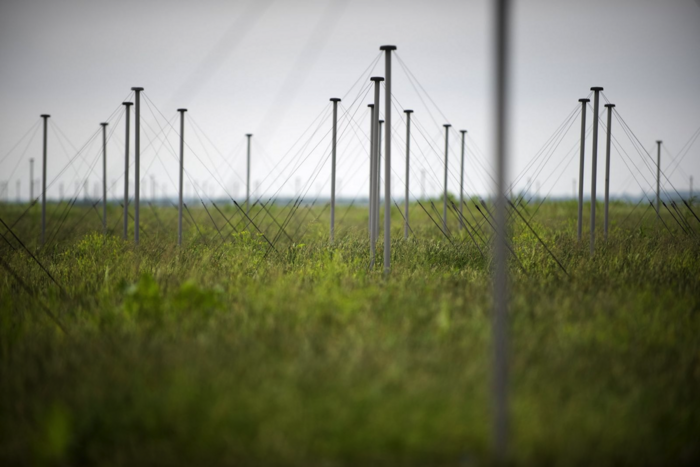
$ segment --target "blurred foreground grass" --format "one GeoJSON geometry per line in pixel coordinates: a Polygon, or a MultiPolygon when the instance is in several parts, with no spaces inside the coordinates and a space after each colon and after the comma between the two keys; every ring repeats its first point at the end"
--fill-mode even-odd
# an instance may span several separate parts
{"type": "MultiPolygon", "coordinates": [[[[0,465],[266,465],[315,466],[376,465],[489,465],[490,301],[489,251],[481,244],[485,259],[467,236],[452,224],[453,242],[446,240],[426,216],[414,215],[415,238],[403,241],[401,219],[395,212],[391,276],[369,270],[366,209],[351,207],[334,246],[328,246],[326,216],[318,206],[292,241],[280,242],[275,253],[257,231],[236,233],[224,244],[199,210],[201,234],[191,225],[183,249],[174,245],[174,230],[163,231],[152,218],[138,248],[114,235],[97,234],[95,220],[78,222],[87,208],[70,213],[78,228],[35,254],[67,292],[67,298],[26,254],[3,244],[0,255],[31,289],[28,295],[10,274],[0,269],[0,465]],[[41,308],[46,306],[68,331],[65,335],[41,308]]],[[[600,233],[595,256],[575,240],[574,203],[544,203],[532,225],[569,272],[567,278],[529,231],[516,221],[513,226],[513,247],[523,267],[511,263],[511,358],[512,460],[514,465],[696,465],[700,460],[700,241],[670,226],[673,234],[638,209],[622,224],[614,224],[607,243],[600,233]]],[[[36,248],[36,211],[15,228],[31,249],[36,248]]],[[[610,211],[613,219],[623,219],[633,208],[620,202],[610,211]]],[[[175,211],[163,207],[158,222],[172,227],[175,211]]],[[[0,207],[2,218],[16,219],[21,207],[0,207]]]]}

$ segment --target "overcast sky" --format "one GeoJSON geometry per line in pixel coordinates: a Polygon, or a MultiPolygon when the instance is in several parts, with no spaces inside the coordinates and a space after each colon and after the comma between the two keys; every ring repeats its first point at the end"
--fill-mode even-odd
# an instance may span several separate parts
{"type": "MultiPolygon", "coordinates": [[[[438,193],[443,151],[442,123],[451,123],[450,190],[456,191],[459,152],[458,129],[468,129],[467,193],[487,193],[491,187],[487,168],[492,159],[492,35],[491,1],[276,0],[220,1],[65,1],[1,0],[0,5],[0,161],[0,181],[9,181],[9,195],[14,199],[16,178],[21,177],[23,197],[28,197],[28,157],[41,158],[40,130],[5,156],[45,112],[76,148],[80,148],[130,93],[131,86],[143,86],[149,99],[166,117],[159,122],[144,113],[144,122],[155,128],[176,116],[176,108],[184,107],[203,133],[185,130],[193,155],[186,159],[189,177],[198,183],[208,182],[211,194],[231,193],[241,197],[245,165],[245,133],[254,133],[252,179],[262,184],[260,190],[272,194],[287,177],[289,181],[281,193],[290,193],[308,181],[311,193],[327,193],[328,166],[321,165],[321,176],[312,179],[318,162],[325,160],[330,120],[321,121],[321,131],[306,149],[311,155],[295,173],[286,172],[273,184],[284,154],[324,109],[330,109],[329,97],[341,97],[356,120],[339,146],[341,196],[365,195],[366,158],[360,132],[367,130],[369,94],[352,103],[369,75],[362,75],[385,43],[398,45],[397,54],[427,94],[418,94],[398,61],[394,60],[393,92],[401,108],[412,108],[422,136],[416,135],[412,193],[421,194],[419,171],[427,170],[427,191],[438,193]]],[[[700,7],[692,0],[577,1],[514,1],[510,167],[510,179],[515,180],[593,86],[604,86],[606,96],[646,149],[652,151],[658,138],[664,141],[662,168],[670,173],[674,159],[700,126],[700,7]]],[[[539,181],[543,193],[570,196],[578,170],[579,113],[540,173],[530,169],[516,187],[520,189],[528,178],[539,181]]],[[[636,194],[649,189],[653,180],[648,165],[613,119],[613,133],[620,143],[621,151],[613,151],[611,192],[636,194]]],[[[174,195],[177,160],[156,143],[143,155],[142,177],[153,176],[174,195]]],[[[55,197],[61,182],[69,195],[101,151],[97,141],[86,150],[74,168],[65,169],[49,191],[55,197]]],[[[690,174],[700,186],[700,142],[696,142],[670,177],[677,190],[687,190],[690,174]]],[[[121,108],[110,122],[115,132],[108,145],[108,180],[117,180],[123,170],[123,119],[117,123],[121,108]]],[[[394,110],[393,156],[395,196],[403,191],[404,165],[403,116],[394,110]]],[[[53,181],[76,151],[50,131],[48,179],[53,181]]],[[[605,130],[600,129],[599,192],[602,197],[605,130]]],[[[589,193],[591,140],[587,143],[586,189],[589,193]]],[[[89,179],[90,191],[102,175],[98,164],[89,179]]],[[[374,68],[374,75],[384,75],[383,59],[374,68]]],[[[169,137],[174,148],[178,137],[171,131],[169,137]]]]}

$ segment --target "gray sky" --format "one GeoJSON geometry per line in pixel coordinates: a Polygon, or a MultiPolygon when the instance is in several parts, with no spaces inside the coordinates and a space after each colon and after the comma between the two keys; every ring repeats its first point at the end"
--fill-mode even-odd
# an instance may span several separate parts
{"type": "MultiPolygon", "coordinates": [[[[260,190],[272,195],[287,178],[282,194],[294,193],[296,178],[305,184],[327,155],[329,119],[306,148],[309,156],[295,173],[279,169],[283,156],[319,113],[330,108],[329,97],[345,97],[364,71],[377,56],[380,44],[397,44],[399,56],[435,104],[415,90],[398,61],[394,61],[393,92],[401,108],[413,108],[417,127],[412,177],[412,194],[420,195],[420,170],[426,170],[429,194],[439,192],[442,167],[442,123],[451,122],[450,190],[457,190],[459,146],[457,129],[467,129],[467,193],[487,193],[491,186],[487,169],[491,159],[491,9],[488,1],[291,0],[285,1],[62,1],[2,0],[0,7],[0,97],[3,103],[0,127],[0,181],[10,180],[10,197],[15,197],[15,179],[21,176],[23,197],[28,197],[28,157],[41,158],[40,130],[28,146],[25,139],[7,158],[8,151],[45,113],[78,149],[120,105],[132,86],[143,86],[149,99],[166,116],[158,121],[144,109],[143,121],[154,129],[176,116],[176,108],[185,107],[204,135],[186,129],[190,153],[185,159],[189,176],[199,183],[207,181],[210,194],[223,195],[224,189],[240,198],[245,167],[245,133],[254,133],[252,180],[261,182],[260,190]]],[[[510,177],[515,179],[593,85],[605,87],[605,94],[647,150],[663,139],[662,166],[665,170],[700,125],[700,6],[691,0],[561,1],[514,1],[510,177]]],[[[529,171],[515,187],[520,190],[529,177],[540,182],[543,194],[570,195],[578,170],[577,144],[580,128],[578,115],[541,172],[529,171]]],[[[652,175],[615,119],[612,130],[628,157],[613,151],[611,189],[614,194],[642,192],[624,162],[635,170],[636,180],[649,191],[652,175]]],[[[341,196],[351,197],[366,194],[366,145],[349,129],[339,145],[341,196]]],[[[142,177],[154,176],[173,195],[177,172],[175,156],[157,142],[143,153],[142,177]]],[[[58,180],[48,192],[56,197],[60,181],[72,195],[76,180],[82,180],[100,151],[97,141],[58,180]]],[[[687,190],[690,174],[700,186],[700,142],[696,142],[670,178],[678,190],[687,190]]],[[[123,168],[123,121],[115,121],[108,149],[108,181],[117,180],[123,168]]],[[[404,151],[402,115],[394,111],[394,196],[403,192],[404,151]]],[[[48,179],[52,181],[76,152],[65,142],[65,154],[54,133],[49,134],[48,179]]],[[[358,101],[357,133],[368,129],[370,94],[358,101]]],[[[328,164],[310,184],[310,194],[328,193],[328,164]]],[[[600,128],[598,194],[603,188],[605,132],[600,128]]],[[[588,140],[585,191],[589,193],[591,144],[588,140]]],[[[343,108],[350,108],[359,91],[357,86],[343,99],[343,108]]],[[[101,175],[99,163],[89,177],[90,194],[101,175]]],[[[385,68],[381,59],[373,73],[382,77],[385,68]]],[[[170,131],[169,142],[176,148],[177,136],[170,131]]],[[[121,181],[115,193],[121,196],[121,181]]]]}

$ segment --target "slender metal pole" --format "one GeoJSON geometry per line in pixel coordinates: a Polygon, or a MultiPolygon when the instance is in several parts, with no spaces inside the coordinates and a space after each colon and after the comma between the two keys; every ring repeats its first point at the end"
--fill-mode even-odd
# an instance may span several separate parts
{"type": "Polygon", "coordinates": [[[693,177],[692,175],[688,178],[690,178],[690,183],[689,198],[689,203],[693,204],[692,203],[693,197],[693,177]]]}
{"type": "Polygon", "coordinates": [[[338,102],[342,100],[339,98],[331,98],[330,101],[333,102],[333,118],[332,141],[332,158],[331,183],[330,230],[330,243],[334,243],[335,210],[336,180],[336,162],[337,140],[337,108],[338,102]]]}
{"type": "Polygon", "coordinates": [[[140,190],[140,93],[145,88],[139,87],[132,87],[132,90],[135,91],[135,145],[135,171],[134,212],[134,241],[137,246],[139,243],[139,237],[140,229],[139,225],[140,190]]]}
{"type": "Polygon", "coordinates": [[[379,195],[378,190],[379,170],[379,161],[380,131],[379,119],[380,109],[380,83],[385,79],[382,77],[373,77],[369,79],[374,82],[373,125],[374,142],[372,150],[373,156],[374,179],[372,181],[372,189],[374,193],[372,201],[373,205],[372,214],[371,243],[371,264],[373,267],[375,261],[377,233],[379,195]]]}
{"type": "Polygon", "coordinates": [[[460,177],[459,212],[459,230],[464,229],[463,211],[464,199],[463,201],[464,187],[464,170],[465,148],[465,136],[468,130],[459,130],[462,136],[461,145],[461,154],[460,177]]]}
{"type": "Polygon", "coordinates": [[[29,183],[30,191],[30,198],[29,196],[30,205],[34,200],[34,158],[30,158],[29,163],[30,161],[30,185],[29,183]]]}
{"type": "Polygon", "coordinates": [[[660,219],[660,166],[661,148],[662,140],[657,140],[657,170],[656,203],[657,219],[660,219]]]}
{"type": "Polygon", "coordinates": [[[384,230],[384,274],[390,273],[391,255],[391,205],[392,201],[391,182],[391,140],[392,122],[391,118],[392,102],[392,93],[391,88],[392,82],[391,53],[398,48],[393,45],[384,45],[379,48],[385,52],[385,123],[385,171],[384,230]]]}
{"type": "Polygon", "coordinates": [[[424,201],[426,198],[426,170],[422,168],[421,173],[421,197],[424,201]]]}
{"type": "MultiPolygon", "coordinates": [[[[374,190],[374,171],[375,167],[374,158],[375,133],[374,122],[374,104],[368,104],[370,111],[370,140],[369,163],[370,167],[369,174],[369,197],[368,232],[371,246],[373,236],[374,190]]],[[[374,257],[372,252],[372,262],[374,257]]]]}
{"type": "Polygon", "coordinates": [[[46,114],[42,114],[41,116],[43,120],[43,154],[42,177],[42,202],[41,225],[41,245],[43,246],[45,242],[46,214],[46,201],[47,157],[47,122],[50,115],[46,114]]]}
{"type": "Polygon", "coordinates": [[[377,145],[376,153],[377,151],[376,166],[376,186],[375,191],[376,195],[375,200],[375,243],[377,242],[380,229],[379,227],[380,223],[381,201],[381,171],[382,149],[381,149],[384,120],[378,120],[377,145]]]}
{"type": "Polygon", "coordinates": [[[250,159],[251,151],[251,140],[252,134],[246,134],[247,140],[247,147],[246,180],[246,214],[248,215],[250,212],[250,177],[251,157],[250,159]]]}
{"type": "Polygon", "coordinates": [[[581,125],[580,148],[579,181],[578,179],[579,186],[578,193],[578,220],[577,225],[578,241],[582,241],[583,206],[584,180],[585,141],[586,129],[586,115],[587,105],[590,99],[584,98],[578,101],[582,103],[581,108],[581,125]]]}
{"type": "Polygon", "coordinates": [[[591,209],[590,232],[590,253],[592,257],[595,250],[595,224],[596,220],[595,216],[596,210],[596,192],[597,170],[598,133],[599,111],[599,95],[603,88],[601,87],[592,87],[591,90],[594,91],[594,105],[593,126],[592,167],[591,190],[591,209]]]}
{"type": "Polygon", "coordinates": [[[182,245],[182,229],[183,207],[183,199],[184,167],[184,135],[185,113],[188,109],[181,108],[177,110],[180,114],[180,149],[179,180],[178,193],[179,191],[178,212],[178,246],[182,245]]]}
{"type": "Polygon", "coordinates": [[[406,115],[406,147],[405,182],[404,229],[404,239],[408,239],[409,233],[409,202],[410,158],[410,121],[413,110],[408,109],[403,111],[406,115]]]}
{"type": "Polygon", "coordinates": [[[607,127],[606,150],[606,161],[605,184],[605,192],[604,221],[604,238],[606,242],[608,238],[609,218],[608,214],[609,210],[609,193],[610,171],[611,136],[611,125],[612,109],[616,106],[613,104],[607,104],[604,106],[608,109],[607,116],[607,127]]]}
{"type": "Polygon", "coordinates": [[[494,366],[493,370],[494,398],[493,447],[496,463],[504,464],[507,454],[509,425],[508,388],[508,283],[507,263],[508,251],[506,204],[506,174],[507,156],[506,139],[509,133],[507,113],[507,100],[509,65],[509,36],[510,2],[506,0],[497,0],[495,4],[495,72],[496,76],[495,97],[495,123],[496,175],[495,222],[496,226],[494,238],[494,303],[493,324],[494,366]]]}
{"type": "Polygon", "coordinates": [[[123,212],[123,238],[125,241],[128,237],[128,223],[129,218],[128,214],[129,196],[129,157],[130,133],[129,135],[130,127],[130,106],[134,104],[130,102],[125,102],[121,103],[125,106],[125,147],[124,170],[124,189],[123,212]]]}
{"type": "Polygon", "coordinates": [[[444,124],[445,130],[445,140],[444,163],[444,181],[443,204],[443,231],[447,234],[447,209],[448,187],[448,160],[449,138],[449,130],[451,126],[450,124],[444,124]]]}
{"type": "MultiPolygon", "coordinates": [[[[17,202],[19,203],[21,200],[21,182],[18,178],[18,180],[16,180],[16,192],[17,202]]],[[[692,198],[692,176],[691,178],[691,200],[692,198]]]]}
{"type": "Polygon", "coordinates": [[[101,123],[103,136],[103,156],[102,160],[103,164],[102,197],[102,203],[103,211],[102,216],[103,230],[103,234],[107,234],[107,168],[106,157],[107,159],[106,150],[106,131],[108,123],[101,123]]]}

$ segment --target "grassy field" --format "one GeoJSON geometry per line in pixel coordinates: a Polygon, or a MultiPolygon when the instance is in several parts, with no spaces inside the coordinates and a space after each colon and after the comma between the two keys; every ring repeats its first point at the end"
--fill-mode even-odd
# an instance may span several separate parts
{"type": "MultiPolygon", "coordinates": [[[[302,207],[271,250],[277,227],[257,205],[252,211],[257,228],[243,229],[246,223],[232,206],[190,208],[184,247],[176,247],[176,211],[171,207],[144,208],[141,246],[120,239],[119,206],[110,206],[110,235],[101,234],[99,216],[92,208],[75,206],[45,249],[38,249],[39,208],[34,207],[13,229],[66,292],[63,292],[3,228],[0,277],[0,465],[116,466],[223,465],[284,466],[433,465],[490,465],[490,258],[488,222],[471,206],[465,218],[481,228],[474,243],[450,217],[451,240],[447,240],[419,206],[412,206],[413,237],[404,242],[401,215],[393,212],[392,273],[384,279],[380,268],[369,270],[366,207],[340,208],[336,243],[328,245],[328,212],[322,206],[302,207]]],[[[545,202],[532,220],[533,228],[567,271],[562,270],[516,214],[511,222],[512,245],[518,259],[511,262],[510,335],[512,441],[510,456],[513,465],[700,465],[700,240],[685,233],[667,212],[659,223],[651,210],[619,202],[611,206],[612,227],[607,242],[599,229],[595,256],[590,257],[588,240],[576,242],[575,202],[545,202]]],[[[0,217],[10,225],[27,206],[3,205],[0,217]]],[[[49,230],[60,223],[61,206],[50,206],[49,230]]],[[[271,206],[270,210],[281,224],[290,208],[271,206]]],[[[686,209],[687,222],[698,233],[700,224],[686,209]]],[[[526,219],[536,211],[533,203],[522,210],[526,219]]]]}

